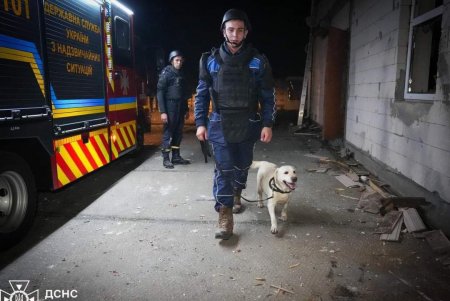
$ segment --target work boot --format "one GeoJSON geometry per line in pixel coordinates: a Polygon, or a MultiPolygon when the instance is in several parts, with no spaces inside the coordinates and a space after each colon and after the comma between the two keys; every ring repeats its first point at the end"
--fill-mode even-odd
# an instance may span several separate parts
{"type": "Polygon", "coordinates": [[[228,240],[233,234],[233,215],[232,208],[222,206],[219,211],[219,218],[218,225],[219,229],[217,230],[215,234],[215,238],[218,239],[228,240]]]}
{"type": "Polygon", "coordinates": [[[180,152],[180,151],[181,150],[173,148],[175,149],[172,149],[172,164],[177,165],[177,164],[184,165],[190,164],[190,161],[185,159],[181,157],[180,152]]]}
{"type": "Polygon", "coordinates": [[[174,168],[174,165],[171,163],[169,153],[170,155],[170,152],[164,151],[162,151],[163,161],[163,165],[165,168],[172,169],[174,168]]]}
{"type": "Polygon", "coordinates": [[[234,201],[233,210],[232,208],[233,213],[239,213],[242,211],[241,196],[242,189],[235,189],[234,191],[234,195],[233,197],[234,201]]]}

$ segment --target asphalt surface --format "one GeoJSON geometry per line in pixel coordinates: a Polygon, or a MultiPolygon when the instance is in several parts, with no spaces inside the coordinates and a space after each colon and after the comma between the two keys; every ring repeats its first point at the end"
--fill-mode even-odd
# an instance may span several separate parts
{"type": "MultiPolygon", "coordinates": [[[[356,209],[359,190],[345,188],[334,176],[340,171],[334,167],[326,173],[312,173],[305,169],[319,167],[315,156],[334,158],[334,153],[313,135],[297,136],[287,124],[275,127],[273,141],[269,144],[258,143],[255,150],[255,159],[296,166],[299,178],[298,189],[293,193],[288,212],[288,222],[279,222],[279,234],[270,234],[270,219],[266,208],[258,208],[256,203],[245,203],[245,211],[235,216],[235,234],[228,242],[214,239],[218,214],[213,210],[212,189],[213,162],[205,163],[192,126],[187,126],[181,154],[193,163],[170,170],[164,168],[158,148],[160,127],[154,125],[152,135],[146,137],[147,146],[137,156],[127,156],[59,191],[41,193],[38,215],[31,231],[21,243],[0,254],[0,287],[4,295],[14,293],[9,280],[30,280],[25,294],[38,289],[40,300],[45,300],[50,292],[58,300],[382,300],[450,300],[450,270],[441,264],[425,240],[414,238],[410,233],[402,233],[400,242],[382,242],[374,230],[382,217],[356,209]]],[[[256,172],[251,170],[247,188],[243,194],[250,199],[256,198],[256,172]]]]}

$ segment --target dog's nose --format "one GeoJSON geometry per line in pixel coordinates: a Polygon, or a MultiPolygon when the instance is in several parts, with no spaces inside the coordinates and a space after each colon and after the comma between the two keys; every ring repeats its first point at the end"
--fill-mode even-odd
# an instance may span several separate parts
{"type": "Polygon", "coordinates": [[[292,177],[292,181],[294,182],[297,182],[297,177],[292,177]]]}

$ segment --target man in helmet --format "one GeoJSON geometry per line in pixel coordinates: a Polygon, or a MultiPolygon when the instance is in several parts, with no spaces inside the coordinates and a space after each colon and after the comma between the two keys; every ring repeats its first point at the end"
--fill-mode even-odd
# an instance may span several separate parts
{"type": "Polygon", "coordinates": [[[187,101],[190,96],[188,93],[182,69],[184,58],[180,51],[175,50],[169,53],[169,64],[161,72],[157,86],[157,91],[158,105],[161,116],[161,120],[164,124],[161,151],[162,149],[163,163],[164,167],[171,169],[177,164],[188,164],[191,162],[181,157],[180,152],[180,145],[182,138],[182,133],[184,125],[184,119],[189,117],[187,101]],[[172,157],[170,160],[170,153],[172,150],[172,157]]]}
{"type": "Polygon", "coordinates": [[[253,150],[257,140],[267,143],[271,141],[275,112],[274,83],[271,69],[267,58],[245,41],[251,27],[246,13],[236,9],[230,9],[225,13],[221,25],[221,32],[225,40],[219,48],[203,54],[200,60],[199,80],[195,102],[196,135],[200,141],[208,140],[214,154],[215,164],[213,187],[213,192],[215,199],[215,209],[219,214],[219,229],[214,236],[219,239],[229,239],[233,232],[233,214],[242,211],[241,192],[246,186],[248,171],[253,159],[253,150]],[[208,119],[208,111],[210,99],[212,99],[212,111],[208,119]]]}

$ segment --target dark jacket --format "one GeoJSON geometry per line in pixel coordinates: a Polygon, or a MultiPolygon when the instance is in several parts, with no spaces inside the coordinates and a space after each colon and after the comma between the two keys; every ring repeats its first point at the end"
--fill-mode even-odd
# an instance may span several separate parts
{"type": "Polygon", "coordinates": [[[162,70],[158,80],[157,89],[157,96],[159,108],[160,113],[167,113],[167,102],[170,101],[181,102],[181,108],[185,113],[188,108],[187,104],[187,100],[190,96],[187,90],[186,83],[183,72],[180,70],[175,69],[172,65],[168,65],[162,70]]]}

